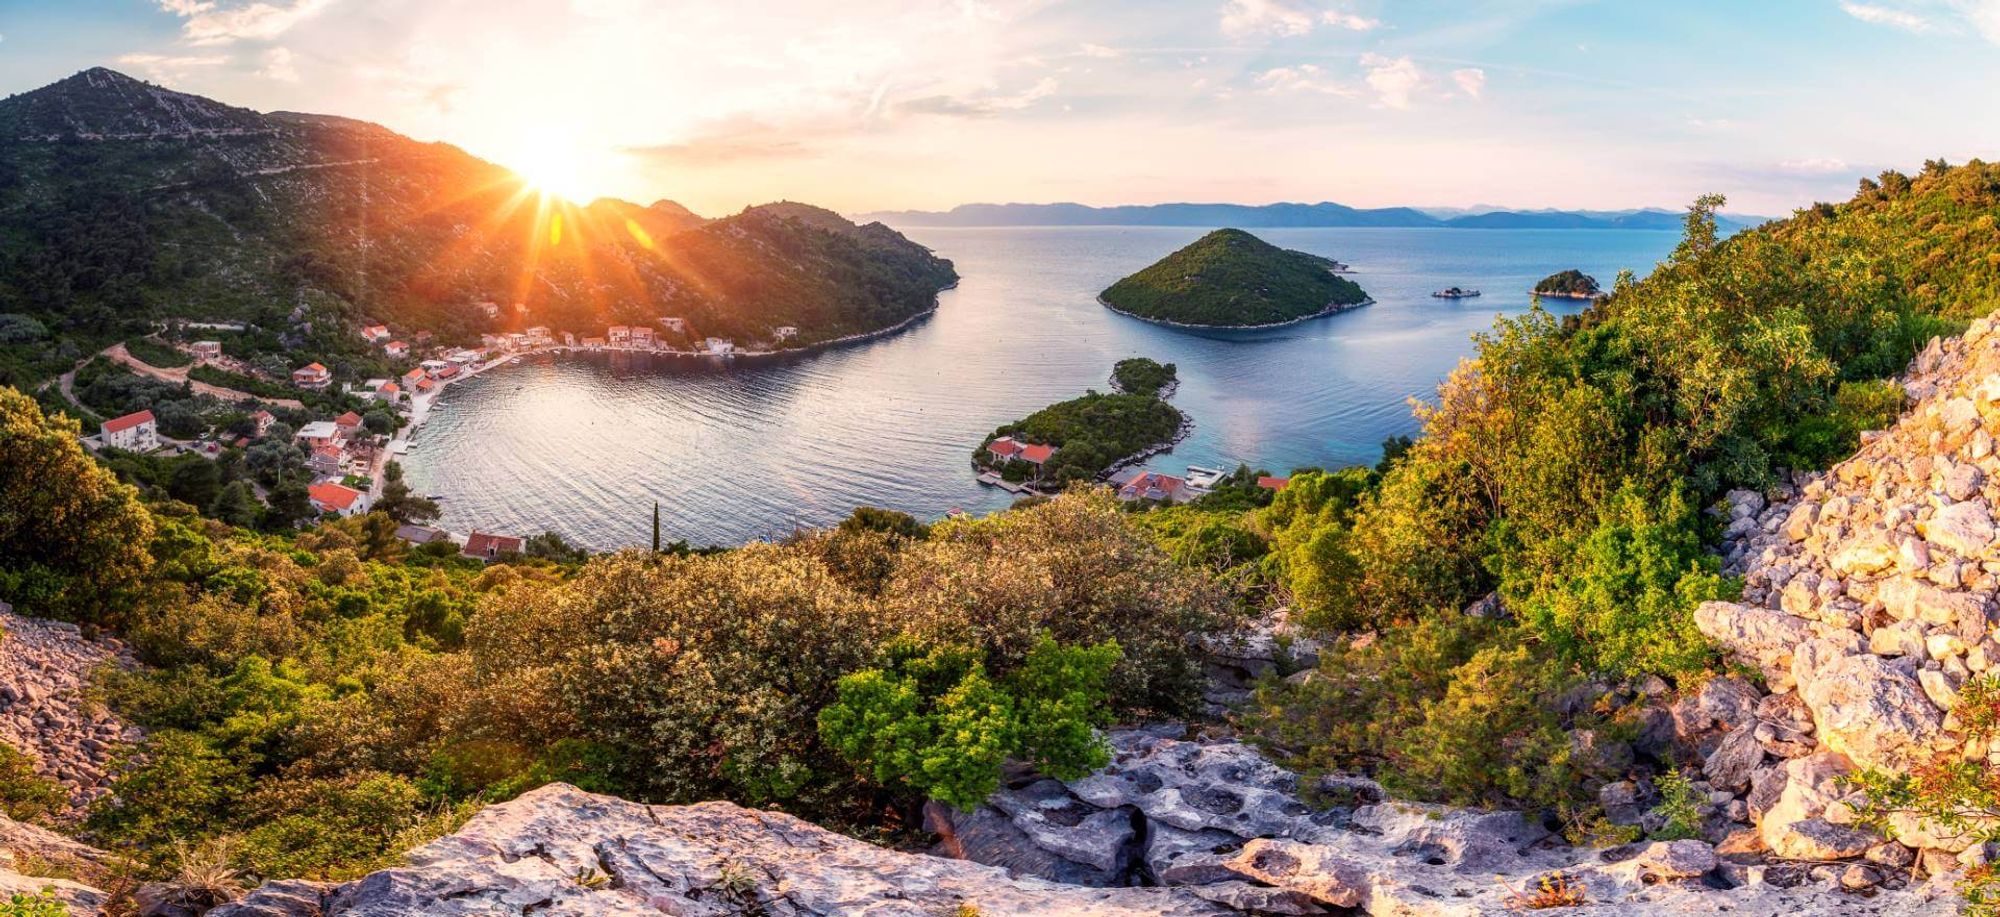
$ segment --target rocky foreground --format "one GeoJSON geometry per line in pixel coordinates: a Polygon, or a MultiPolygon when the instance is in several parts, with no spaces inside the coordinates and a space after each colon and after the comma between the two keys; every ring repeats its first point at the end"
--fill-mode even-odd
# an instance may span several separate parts
{"type": "Polygon", "coordinates": [[[0,741],[33,758],[38,773],[60,784],[69,798],[65,821],[76,817],[106,791],[114,755],[139,737],[139,732],[89,700],[87,690],[93,677],[102,666],[130,664],[123,648],[114,641],[86,639],[76,625],[15,615],[0,602],[0,741]]]}

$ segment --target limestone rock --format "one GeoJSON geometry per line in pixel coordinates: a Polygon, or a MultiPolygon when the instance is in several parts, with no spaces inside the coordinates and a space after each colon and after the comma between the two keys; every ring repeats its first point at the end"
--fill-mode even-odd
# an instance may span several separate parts
{"type": "Polygon", "coordinates": [[[1983,501],[1972,501],[1953,504],[1942,509],[1922,529],[1926,540],[1968,559],[1982,559],[1995,537],[1995,526],[1988,508],[1983,501]]]}
{"type": "Polygon", "coordinates": [[[1831,663],[1802,689],[1802,696],[1815,721],[1819,741],[1829,749],[1846,754],[1858,766],[1900,768],[1926,762],[1941,731],[1942,715],[1913,677],[1872,655],[1846,656],[1831,663]]]}
{"type": "Polygon", "coordinates": [[[1793,649],[1813,635],[1804,620],[1789,615],[1735,603],[1711,601],[1700,604],[1695,611],[1695,623],[1702,633],[1725,648],[1757,663],[1770,681],[1790,683],[1793,649]]]}
{"type": "Polygon", "coordinates": [[[564,784],[552,784],[481,811],[457,833],[416,849],[406,865],[321,890],[314,901],[292,882],[264,887],[239,902],[209,912],[214,917],[384,917],[421,914],[439,917],[530,913],[600,917],[672,914],[694,917],[757,913],[783,917],[841,914],[875,917],[930,917],[969,905],[984,914],[1208,917],[1230,912],[1185,890],[1156,888],[1089,888],[1008,877],[1002,869],[961,861],[890,851],[822,829],[786,814],[748,810],[721,801],[670,807],[648,806],[590,794],[564,784]]]}

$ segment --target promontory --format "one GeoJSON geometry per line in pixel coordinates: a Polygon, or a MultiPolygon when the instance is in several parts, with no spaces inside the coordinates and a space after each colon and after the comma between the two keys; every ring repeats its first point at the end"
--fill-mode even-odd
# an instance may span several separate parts
{"type": "Polygon", "coordinates": [[[1104,290],[1099,300],[1113,310],[1145,320],[1186,327],[1264,327],[1291,323],[1367,304],[1372,301],[1359,285],[1334,273],[1338,263],[1329,258],[1277,247],[1239,229],[1218,229],[1104,290]]]}

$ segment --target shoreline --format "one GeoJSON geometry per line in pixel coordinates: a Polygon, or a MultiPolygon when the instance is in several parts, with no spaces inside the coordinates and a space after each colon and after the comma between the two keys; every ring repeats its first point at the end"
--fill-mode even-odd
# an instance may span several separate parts
{"type": "Polygon", "coordinates": [[[1120,471],[1139,464],[1159,454],[1170,452],[1192,433],[1195,426],[1193,415],[1176,407],[1182,418],[1181,424],[1169,439],[1154,444],[1140,451],[1115,462],[1098,475],[1098,482],[1108,483],[1111,477],[1120,471]]]}
{"type": "Polygon", "coordinates": [[[579,353],[635,353],[678,358],[727,359],[737,357],[760,358],[805,354],[863,342],[897,333],[920,321],[936,314],[940,307],[939,294],[956,287],[958,281],[938,290],[928,308],[891,326],[797,347],[763,351],[734,351],[723,354],[625,346],[589,348],[578,345],[553,344],[511,352],[482,365],[468,366],[458,376],[437,382],[433,393],[421,399],[411,396],[411,419],[401,438],[409,443],[428,418],[430,410],[452,385],[507,365],[522,357],[579,353]]]}
{"type": "Polygon", "coordinates": [[[1332,304],[1319,312],[1282,322],[1253,325],[1210,325],[1178,322],[1142,316],[1119,308],[1109,303],[1100,295],[1096,299],[1100,305],[1118,314],[1137,320],[1161,326],[1199,330],[1261,330],[1285,327],[1316,319],[1330,316],[1376,304],[1371,296],[1352,304],[1332,304]]]}
{"type": "Polygon", "coordinates": [[[1602,298],[1607,294],[1601,292],[1591,293],[1547,292],[1531,291],[1529,295],[1536,297],[1591,301],[1602,298]]]}

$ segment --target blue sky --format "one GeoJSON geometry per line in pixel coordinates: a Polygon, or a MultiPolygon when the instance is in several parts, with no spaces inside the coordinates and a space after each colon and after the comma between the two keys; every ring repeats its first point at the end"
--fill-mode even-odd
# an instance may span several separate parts
{"type": "Polygon", "coordinates": [[[0,0],[0,91],[22,92],[95,64],[251,108],[326,112],[374,120],[421,139],[450,141],[577,196],[671,197],[710,214],[783,197],[851,211],[1006,200],[1141,203],[1177,200],[1331,200],[1357,205],[1580,207],[1678,206],[1705,190],[1729,194],[1732,210],[1771,213],[1849,194],[1856,178],[1885,168],[2000,154],[2000,0],[1603,0],[1403,0],[935,0],[734,0],[724,3],[633,0],[0,0]]]}

